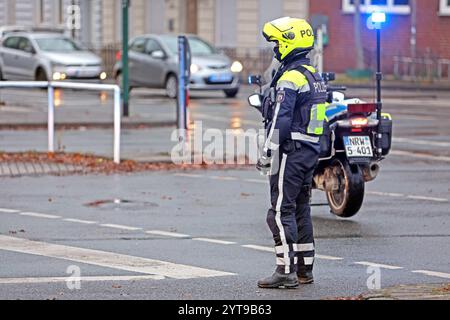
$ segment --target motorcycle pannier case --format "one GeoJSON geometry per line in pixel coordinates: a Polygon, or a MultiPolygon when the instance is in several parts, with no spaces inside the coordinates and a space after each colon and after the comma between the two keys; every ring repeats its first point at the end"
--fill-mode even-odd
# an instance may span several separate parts
{"type": "Polygon", "coordinates": [[[382,121],[381,122],[382,145],[382,152],[383,156],[385,156],[389,154],[391,150],[392,140],[393,124],[391,119],[387,117],[383,117],[382,121]]]}
{"type": "Polygon", "coordinates": [[[325,121],[324,126],[324,132],[320,139],[321,150],[320,154],[320,158],[325,158],[330,157],[331,153],[331,131],[329,126],[329,122],[325,121]]]}

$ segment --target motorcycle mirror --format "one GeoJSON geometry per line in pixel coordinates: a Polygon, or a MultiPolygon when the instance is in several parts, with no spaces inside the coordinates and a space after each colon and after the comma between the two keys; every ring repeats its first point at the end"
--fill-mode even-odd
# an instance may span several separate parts
{"type": "Polygon", "coordinates": [[[251,85],[256,85],[261,86],[262,84],[262,79],[261,75],[251,75],[250,77],[249,75],[248,83],[251,85]]]}
{"type": "Polygon", "coordinates": [[[252,94],[248,99],[248,103],[249,101],[250,106],[257,108],[261,108],[262,106],[262,98],[260,94],[252,94]]]}
{"type": "Polygon", "coordinates": [[[329,72],[331,73],[324,73],[323,72],[322,77],[325,83],[331,82],[336,80],[336,75],[337,74],[329,72]]]}

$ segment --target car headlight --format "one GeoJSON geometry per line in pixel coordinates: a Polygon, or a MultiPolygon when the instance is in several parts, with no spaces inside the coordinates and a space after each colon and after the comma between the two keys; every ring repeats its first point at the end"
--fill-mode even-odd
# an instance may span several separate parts
{"type": "Polygon", "coordinates": [[[193,74],[194,74],[200,71],[201,69],[201,67],[195,64],[192,64],[190,70],[192,75],[193,74]]]}
{"type": "Polygon", "coordinates": [[[233,73],[239,73],[243,71],[243,65],[238,61],[234,61],[231,67],[232,68],[230,68],[233,73]]]}
{"type": "Polygon", "coordinates": [[[67,77],[68,76],[64,73],[58,72],[54,72],[52,76],[52,79],[55,81],[65,80],[67,77]]]}

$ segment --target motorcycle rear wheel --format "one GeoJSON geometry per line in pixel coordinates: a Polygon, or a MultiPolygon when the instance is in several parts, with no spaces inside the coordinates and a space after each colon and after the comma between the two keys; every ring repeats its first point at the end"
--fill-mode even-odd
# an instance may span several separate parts
{"type": "Polygon", "coordinates": [[[332,164],[334,174],[335,174],[339,182],[339,189],[331,192],[326,192],[329,205],[332,213],[341,218],[350,218],[356,215],[360,210],[364,201],[365,187],[365,182],[360,168],[355,165],[350,165],[346,159],[342,160],[336,159],[332,164]]]}

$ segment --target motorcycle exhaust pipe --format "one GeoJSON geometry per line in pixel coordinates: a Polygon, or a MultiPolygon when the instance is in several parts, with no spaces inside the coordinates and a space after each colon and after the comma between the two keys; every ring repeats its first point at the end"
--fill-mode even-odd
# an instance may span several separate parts
{"type": "Polygon", "coordinates": [[[380,167],[379,163],[375,162],[372,163],[364,168],[363,171],[364,178],[365,182],[369,182],[375,180],[377,177],[380,171],[380,167]]]}

